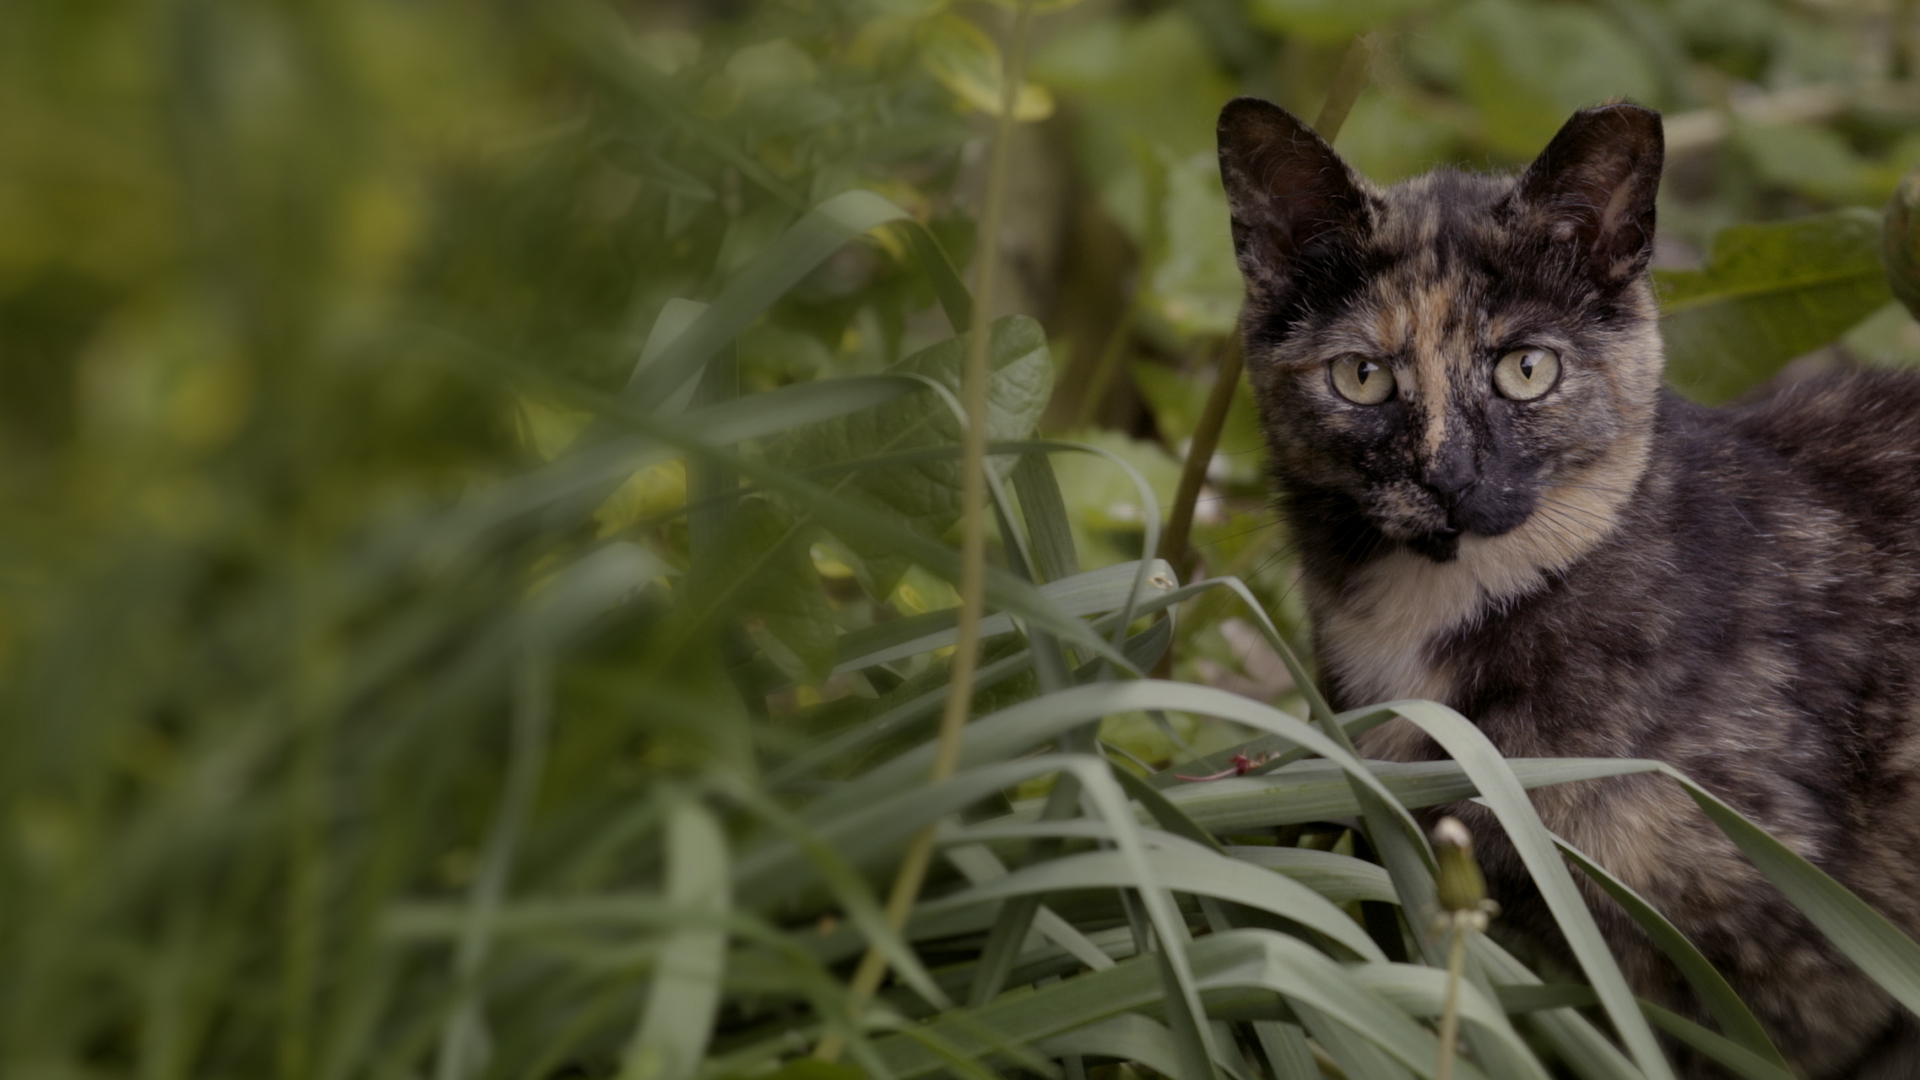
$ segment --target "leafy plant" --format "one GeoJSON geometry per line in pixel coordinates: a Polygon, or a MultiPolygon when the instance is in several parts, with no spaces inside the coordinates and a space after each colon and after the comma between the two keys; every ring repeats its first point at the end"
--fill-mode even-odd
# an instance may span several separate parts
{"type": "MultiPolygon", "coordinates": [[[[685,30],[573,4],[463,12],[354,0],[297,12],[188,0],[121,21],[78,5],[15,5],[0,14],[1,143],[21,166],[0,183],[0,333],[7,339],[0,623],[0,1063],[19,1076],[556,1077],[908,1076],[1014,1068],[1076,1078],[1119,1061],[1187,1077],[1437,1076],[1441,1027],[1459,1025],[1458,1076],[1664,1077],[1658,1028],[1751,1078],[1785,1074],[1750,1013],[1662,916],[1539,826],[1527,789],[1641,771],[1677,782],[1840,947],[1908,1007],[1920,1006],[1920,954],[1880,916],[1698,787],[1651,761],[1500,760],[1465,717],[1416,701],[1333,715],[1312,687],[1286,564],[1264,529],[1244,397],[1209,383],[1239,299],[1210,152],[1212,113],[1238,87],[1348,117],[1341,147],[1385,180],[1446,155],[1511,159],[1536,144],[1536,105],[1618,91],[1554,58],[1592,41],[1699,128],[1702,74],[1773,65],[1784,82],[1824,71],[1818,43],[1849,32],[1804,11],[1742,6],[1745,22],[1678,5],[1192,3],[1144,11],[775,4],[685,30]],[[1476,930],[1450,980],[1434,854],[1409,813],[1479,795],[1508,829],[1579,957],[1587,983],[1548,982],[1476,930]],[[1088,221],[1124,255],[1086,271],[1080,292],[1118,297],[1109,318],[1009,316],[990,282],[1022,201],[992,194],[1045,152],[1014,134],[1055,109],[1088,221]],[[1569,860],[1649,930],[1709,1005],[1717,1032],[1632,1000],[1575,886],[1569,860]],[[1395,714],[1428,729],[1454,760],[1413,766],[1358,761],[1351,736],[1395,714]],[[1273,663],[1256,699],[1203,683],[1255,646],[1273,663]],[[1193,522],[1194,576],[1157,557],[1167,499],[1193,522]],[[1358,29],[1417,27],[1405,51],[1354,45],[1358,29]]],[[[1902,334],[1858,212],[1713,230],[1719,222],[1889,187],[1911,142],[1869,107],[1830,115],[1846,181],[1788,176],[1751,133],[1730,144],[1727,189],[1667,217],[1711,255],[1664,279],[1677,375],[1720,397],[1873,320],[1894,362],[1902,334]]],[[[1909,296],[1910,190],[1884,236],[1909,296]]]]}

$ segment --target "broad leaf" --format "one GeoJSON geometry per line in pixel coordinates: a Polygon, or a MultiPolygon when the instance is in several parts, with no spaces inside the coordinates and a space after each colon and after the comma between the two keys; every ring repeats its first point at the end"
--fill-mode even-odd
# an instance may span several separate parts
{"type": "Polygon", "coordinates": [[[1849,209],[1787,222],[1730,226],[1716,235],[1703,270],[1656,273],[1663,308],[1662,331],[1667,347],[1669,381],[1687,396],[1705,403],[1724,401],[1775,372],[1788,360],[1829,343],[1889,300],[1889,290],[1881,265],[1879,217],[1864,209],[1849,209]]]}
{"type": "Polygon", "coordinates": [[[720,534],[721,550],[709,559],[700,559],[689,579],[686,603],[696,620],[709,620],[721,613],[736,612],[744,617],[770,656],[795,678],[823,676],[832,665],[836,631],[830,603],[809,554],[809,529],[784,509],[760,498],[748,498],[730,515],[720,534]]]}

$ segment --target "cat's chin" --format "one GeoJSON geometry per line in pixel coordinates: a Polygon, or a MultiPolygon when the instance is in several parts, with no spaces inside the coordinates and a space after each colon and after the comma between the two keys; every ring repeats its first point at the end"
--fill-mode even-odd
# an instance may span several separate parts
{"type": "Polygon", "coordinates": [[[1453,528],[1420,534],[1402,541],[1408,549],[1437,563],[1453,562],[1458,556],[1461,533],[1453,528]]]}

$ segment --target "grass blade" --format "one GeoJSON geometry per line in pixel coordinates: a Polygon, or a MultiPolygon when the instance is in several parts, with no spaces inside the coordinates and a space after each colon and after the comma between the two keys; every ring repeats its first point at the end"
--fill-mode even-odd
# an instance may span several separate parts
{"type": "Polygon", "coordinates": [[[1678,929],[1639,894],[1556,834],[1552,839],[1565,855],[1622,906],[1672,961],[1731,1040],[1782,1070],[1787,1064],[1750,1010],[1702,953],[1678,929]]]}
{"type": "MultiPolygon", "coordinates": [[[[1443,747],[1472,776],[1486,804],[1496,815],[1563,933],[1636,1064],[1650,1080],[1672,1080],[1672,1072],[1607,945],[1518,778],[1483,734],[1459,713],[1430,702],[1399,702],[1384,706],[1413,722],[1443,747]]],[[[1655,763],[1644,763],[1649,771],[1660,767],[1655,763]]]]}
{"type": "Polygon", "coordinates": [[[1742,851],[1835,945],[1892,996],[1911,1011],[1920,1011],[1920,945],[1836,880],[1671,766],[1661,770],[1675,779],[1742,851]]]}
{"type": "MultiPolygon", "coordinates": [[[[663,945],[647,995],[642,1019],[621,1071],[621,1080],[682,1080],[695,1074],[704,1058],[720,1002],[720,982],[724,970],[727,936],[724,931],[680,927],[663,945]]],[[[688,797],[673,805],[667,821],[667,854],[666,899],[672,904],[712,913],[723,920],[730,907],[726,835],[708,809],[688,797]]]]}

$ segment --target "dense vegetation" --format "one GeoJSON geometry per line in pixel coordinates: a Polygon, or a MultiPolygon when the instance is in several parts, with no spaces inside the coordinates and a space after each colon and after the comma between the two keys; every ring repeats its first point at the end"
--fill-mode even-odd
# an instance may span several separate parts
{"type": "MultiPolygon", "coordinates": [[[[1637,762],[1500,761],[1465,719],[1426,703],[1334,716],[1314,692],[1288,552],[1264,506],[1257,430],[1244,394],[1215,393],[1240,295],[1211,148],[1218,105],[1247,91],[1313,116],[1364,172],[1391,181],[1445,161],[1510,168],[1532,156],[1572,108],[1623,95],[1667,111],[1670,155],[1660,262],[1674,383],[1704,400],[1728,399],[1784,366],[1920,361],[1920,329],[1888,290],[1879,210],[1920,157],[1915,14],[1908,0],[1188,0],[1178,3],[777,0],[731,5],[42,0],[0,10],[0,1072],[10,1077],[696,1077],[1154,1070],[1176,1077],[1666,1077],[1656,1025],[1755,1078],[1785,1074],[1748,1012],[1656,914],[1615,888],[1712,1004],[1717,1033],[1635,1005],[1595,934],[1572,875],[1611,881],[1543,832],[1523,788],[1654,767],[1637,762]],[[1483,933],[1455,888],[1406,811],[1478,793],[1499,812],[1580,954],[1585,972],[1534,973],[1483,933]],[[1456,764],[1378,767],[1352,757],[1351,735],[1397,711],[1436,734],[1456,764]],[[1439,1039],[1458,1020],[1462,1058],[1443,1067],[1439,1039]]],[[[1920,948],[1697,788],[1688,791],[1899,1000],[1920,1008],[1920,948]]],[[[1885,238],[1896,292],[1916,294],[1909,188],[1885,238]]]]}

